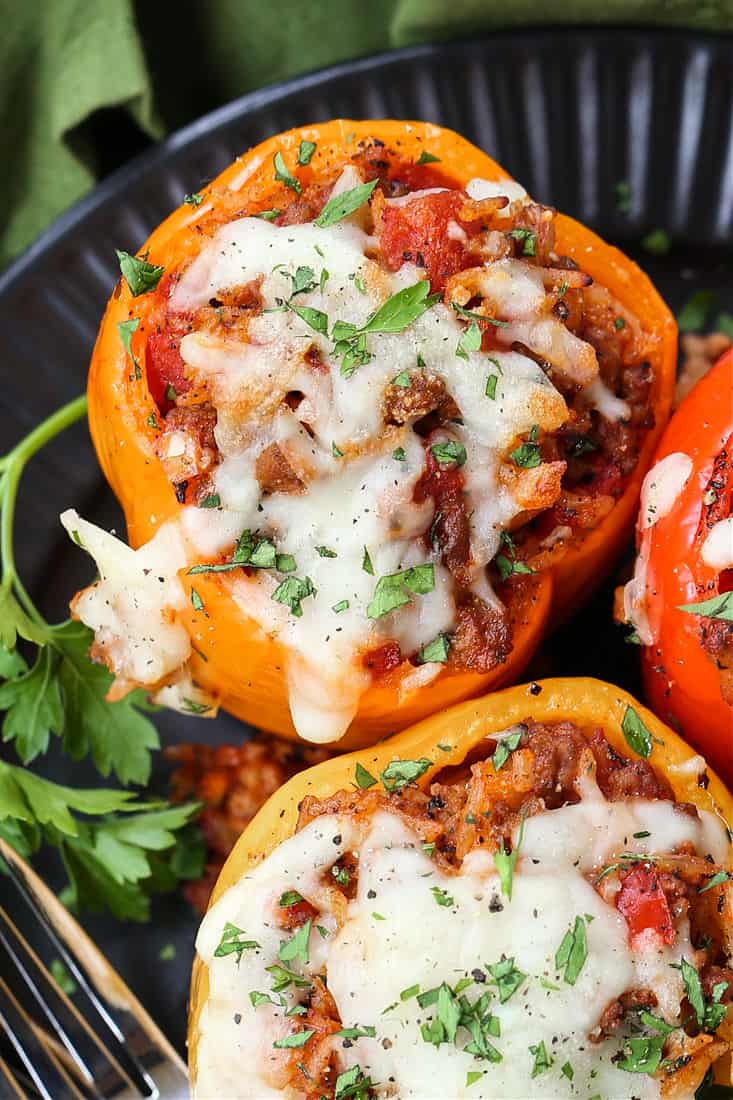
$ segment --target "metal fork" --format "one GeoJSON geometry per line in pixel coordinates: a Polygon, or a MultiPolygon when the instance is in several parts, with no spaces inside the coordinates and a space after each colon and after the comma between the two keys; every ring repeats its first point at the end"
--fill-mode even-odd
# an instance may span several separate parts
{"type": "Polygon", "coordinates": [[[0,898],[5,899],[11,890],[18,893],[19,914],[17,920],[12,919],[3,900],[0,904],[0,1097],[4,1100],[174,1100],[185,1100],[189,1095],[186,1065],[103,955],[51,891],[9,845],[0,839],[0,854],[10,872],[0,879],[0,898]],[[50,952],[62,962],[76,989],[71,993],[63,990],[43,960],[50,952]],[[40,943],[37,951],[29,940],[40,943]]]}

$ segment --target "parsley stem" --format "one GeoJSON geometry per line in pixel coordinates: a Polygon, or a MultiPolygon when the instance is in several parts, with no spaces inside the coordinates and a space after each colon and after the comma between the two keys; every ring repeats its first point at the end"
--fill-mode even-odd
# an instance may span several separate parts
{"type": "Polygon", "coordinates": [[[82,395],[57,410],[28,434],[0,460],[2,475],[0,482],[0,556],[2,560],[2,587],[13,588],[29,616],[41,625],[44,621],[33,603],[16,571],[13,544],[13,528],[16,500],[21,476],[28,461],[53,438],[85,415],[87,408],[87,397],[82,395]]]}

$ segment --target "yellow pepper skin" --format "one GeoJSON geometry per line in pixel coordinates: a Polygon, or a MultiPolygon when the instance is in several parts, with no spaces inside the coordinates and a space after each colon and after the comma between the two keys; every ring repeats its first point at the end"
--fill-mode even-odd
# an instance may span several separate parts
{"type": "MultiPolygon", "coordinates": [[[[371,743],[459,701],[517,681],[550,624],[568,616],[610,568],[627,541],[635,516],[640,486],[671,405],[676,363],[676,326],[673,317],[645,274],[627,257],[573,219],[559,214],[556,220],[557,251],[574,260],[637,317],[649,343],[649,360],[654,372],[652,403],[655,424],[646,434],[637,465],[611,512],[591,531],[578,539],[558,564],[514,586],[518,596],[513,611],[514,646],[506,662],[487,673],[443,669],[433,681],[415,690],[403,690],[403,683],[415,670],[408,660],[369,687],[338,749],[351,749],[371,743]]],[[[309,166],[296,169],[303,186],[344,166],[362,139],[377,138],[414,163],[426,150],[439,159],[439,170],[462,186],[475,176],[497,181],[511,177],[489,156],[452,131],[423,122],[335,120],[278,134],[245,153],[202,191],[199,206],[182,205],[154,231],[142,249],[149,261],[172,274],[198,254],[203,234],[232,218],[287,205],[293,194],[273,176],[273,158],[278,152],[293,165],[302,139],[317,144],[309,166]]],[[[124,510],[130,544],[135,548],[152,537],[163,522],[176,518],[182,507],[154,452],[158,413],[146,379],[146,344],[161,316],[162,290],[167,274],[156,291],[133,298],[124,279],[118,283],[103,319],[91,363],[88,386],[90,426],[99,461],[124,510]],[[117,326],[134,318],[140,322],[131,337],[131,350],[142,374],[136,378],[117,326]]],[[[198,576],[196,586],[207,613],[190,606],[181,617],[193,641],[192,677],[231,713],[281,736],[297,738],[290,716],[284,671],[287,653],[236,607],[219,577],[198,576]],[[246,653],[246,676],[241,670],[246,653]]]]}
{"type": "MultiPolygon", "coordinates": [[[[600,728],[613,748],[625,756],[633,756],[621,726],[628,707],[634,708],[652,736],[651,765],[668,780],[678,802],[686,802],[717,815],[729,829],[733,828],[733,796],[715,774],[708,768],[709,783],[704,787],[697,785],[698,770],[683,767],[697,755],[678,735],[621,688],[590,678],[557,678],[512,687],[458,705],[430,717],[375,746],[333,758],[296,775],[270,798],[243,832],[223,868],[208,904],[213,905],[224,892],[296,831],[300,801],[308,795],[323,799],[342,789],[353,790],[356,764],[360,763],[371,775],[378,776],[391,760],[428,758],[435,763],[416,783],[427,790],[437,772],[460,763],[486,736],[529,718],[545,723],[571,721],[579,726],[600,728]]],[[[208,996],[208,971],[197,955],[193,964],[189,1022],[189,1048],[191,1075],[195,1077],[199,1013],[208,996]]],[[[719,1079],[731,1081],[730,1066],[719,1079]]],[[[733,870],[733,854],[729,866],[733,870]]]]}

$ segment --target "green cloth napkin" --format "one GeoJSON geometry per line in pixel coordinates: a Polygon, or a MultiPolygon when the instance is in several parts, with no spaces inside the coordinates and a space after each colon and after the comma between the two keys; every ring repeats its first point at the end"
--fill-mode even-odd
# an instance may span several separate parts
{"type": "MultiPolygon", "coordinates": [[[[21,251],[51,220],[93,185],[100,171],[99,125],[94,116],[100,109],[114,107],[128,112],[135,124],[153,139],[252,89],[295,74],[387,48],[529,23],[637,23],[715,30],[733,29],[733,0],[546,0],[541,6],[534,0],[201,0],[173,3],[155,0],[0,0],[0,138],[3,150],[4,200],[0,205],[0,265],[21,251]]],[[[108,146],[117,116],[110,116],[104,144],[108,146]]]]}

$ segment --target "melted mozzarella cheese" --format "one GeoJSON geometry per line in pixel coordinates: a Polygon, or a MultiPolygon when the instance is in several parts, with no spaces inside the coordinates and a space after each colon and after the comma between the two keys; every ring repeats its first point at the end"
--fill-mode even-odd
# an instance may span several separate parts
{"type": "Polygon", "coordinates": [[[669,514],[674,507],[691,474],[693,465],[690,457],[682,452],[673,452],[655,464],[647,473],[642,484],[639,526],[641,531],[653,526],[669,514]]]}
{"type": "Polygon", "coordinates": [[[719,571],[733,568],[733,515],[717,522],[711,529],[706,537],[701,550],[702,559],[712,569],[719,571]]]}
{"type": "Polygon", "coordinates": [[[191,653],[189,634],[176,618],[175,611],[184,605],[185,595],[177,574],[187,560],[183,541],[175,525],[165,523],[149,542],[135,551],[113,535],[84,520],[73,510],[68,510],[59,517],[70,536],[94,558],[100,578],[78,595],[74,602],[74,613],[94,631],[97,643],[105,652],[117,677],[124,681],[147,685],[156,684],[185,664],[191,653]]]}
{"type": "Polygon", "coordinates": [[[666,1019],[678,1023],[682,984],[678,967],[681,956],[696,958],[684,927],[672,948],[647,940],[631,949],[623,916],[601,897],[586,878],[622,851],[648,853],[691,839],[701,854],[730,856],[721,823],[704,812],[699,822],[665,801],[607,803],[591,789],[582,803],[529,818],[515,871],[511,901],[502,894],[492,857],[478,849],[468,855],[458,873],[444,876],[400,817],[382,811],[360,827],[350,817],[322,816],[285,842],[223,895],[204,918],[196,948],[209,970],[209,995],[200,1016],[195,1100],[254,1098],[281,1094],[288,1080],[284,1055],[272,1045],[294,1027],[286,1014],[304,995],[292,987],[283,993],[284,1005],[251,1005],[249,991],[267,992],[272,987],[267,967],[275,963],[283,936],[273,918],[280,893],[294,888],[317,908],[325,936],[311,930],[309,963],[293,965],[306,976],[325,972],[344,1027],[374,1027],[377,1033],[334,1048],[339,1073],[356,1064],[377,1083],[377,1095],[428,1100],[441,1097],[510,1098],[572,1097],[599,1094],[606,1098],[659,1097],[659,1082],[644,1075],[629,1076],[612,1061],[623,1040],[588,1041],[607,1006],[629,988],[654,988],[666,1019]],[[422,992],[473,977],[464,993],[472,1001],[489,989],[501,1033],[492,1040],[503,1059],[490,1064],[465,1053],[470,1036],[459,1029],[456,1041],[436,1047],[422,1040],[420,1027],[436,1012],[402,993],[418,984],[422,992]],[[555,964],[556,950],[578,916],[584,921],[589,952],[575,985],[565,983],[555,964]],[[330,867],[347,851],[359,861],[357,895],[337,921],[328,887],[330,867]],[[502,1004],[486,968],[506,956],[526,976],[516,992],[502,1004]],[[241,961],[214,955],[227,921],[260,946],[243,952],[241,961]],[[534,1062],[528,1047],[543,1042],[554,1066],[538,1077],[532,1077],[534,1062]],[[573,1068],[572,1084],[559,1070],[567,1060],[573,1068]],[[480,1079],[468,1087],[467,1072],[486,1071],[480,1079]]]}
{"type": "MultiPolygon", "coordinates": [[[[464,327],[443,303],[437,303],[403,331],[368,336],[369,362],[344,378],[331,339],[281,303],[291,295],[295,270],[306,265],[314,272],[310,289],[292,301],[327,315],[330,329],[338,318],[362,326],[388,297],[422,279],[420,270],[406,263],[396,274],[385,272],[365,254],[370,241],[356,224],[342,223],[324,230],[313,224],[279,227],[253,217],[224,226],[181,277],[172,296],[173,309],[194,309],[222,290],[259,279],[265,311],[249,322],[247,343],[195,331],[184,337],[180,349],[192,378],[206,387],[218,412],[216,434],[222,460],[213,477],[224,509],[234,517],[230,529],[257,528],[274,538],[280,551],[295,555],[299,577],[309,576],[318,594],[302,602],[303,615],[296,619],[270,597],[282,578],[261,572],[250,578],[223,578],[239,606],[269,634],[287,643],[291,714],[301,736],[313,740],[336,740],[350,723],[368,679],[354,656],[388,636],[410,654],[453,626],[455,611],[449,574],[434,560],[435,590],[376,622],[365,615],[377,580],[361,568],[366,546],[377,577],[433,560],[419,540],[433,520],[433,503],[415,504],[412,491],[424,470],[424,444],[410,425],[384,428],[384,395],[395,377],[423,370],[442,382],[461,410],[464,423],[451,426],[451,437],[466,448],[465,480],[471,519],[471,569],[483,594],[496,601],[482,573],[499,548],[500,534],[523,507],[497,477],[507,449],[535,425],[554,431],[568,416],[563,398],[532,359],[511,351],[495,353],[490,361],[479,352],[455,355],[464,327]],[[261,495],[254,474],[255,457],[274,443],[307,486],[307,493],[261,495]],[[314,347],[327,370],[314,370],[303,355],[314,347]],[[498,374],[494,401],[485,394],[488,373],[498,374]],[[292,390],[303,396],[294,410],[282,400],[292,390]],[[337,557],[320,557],[318,546],[331,549],[337,557]],[[350,607],[337,615],[332,609],[346,600],[350,607]],[[397,446],[405,457],[393,458],[397,446]]],[[[504,260],[491,278],[504,310],[534,308],[544,293],[540,278],[523,264],[504,260]]],[[[183,516],[188,537],[202,546],[208,545],[203,529],[213,513],[183,516]]],[[[219,517],[211,537],[211,553],[228,525],[219,517]]]]}

